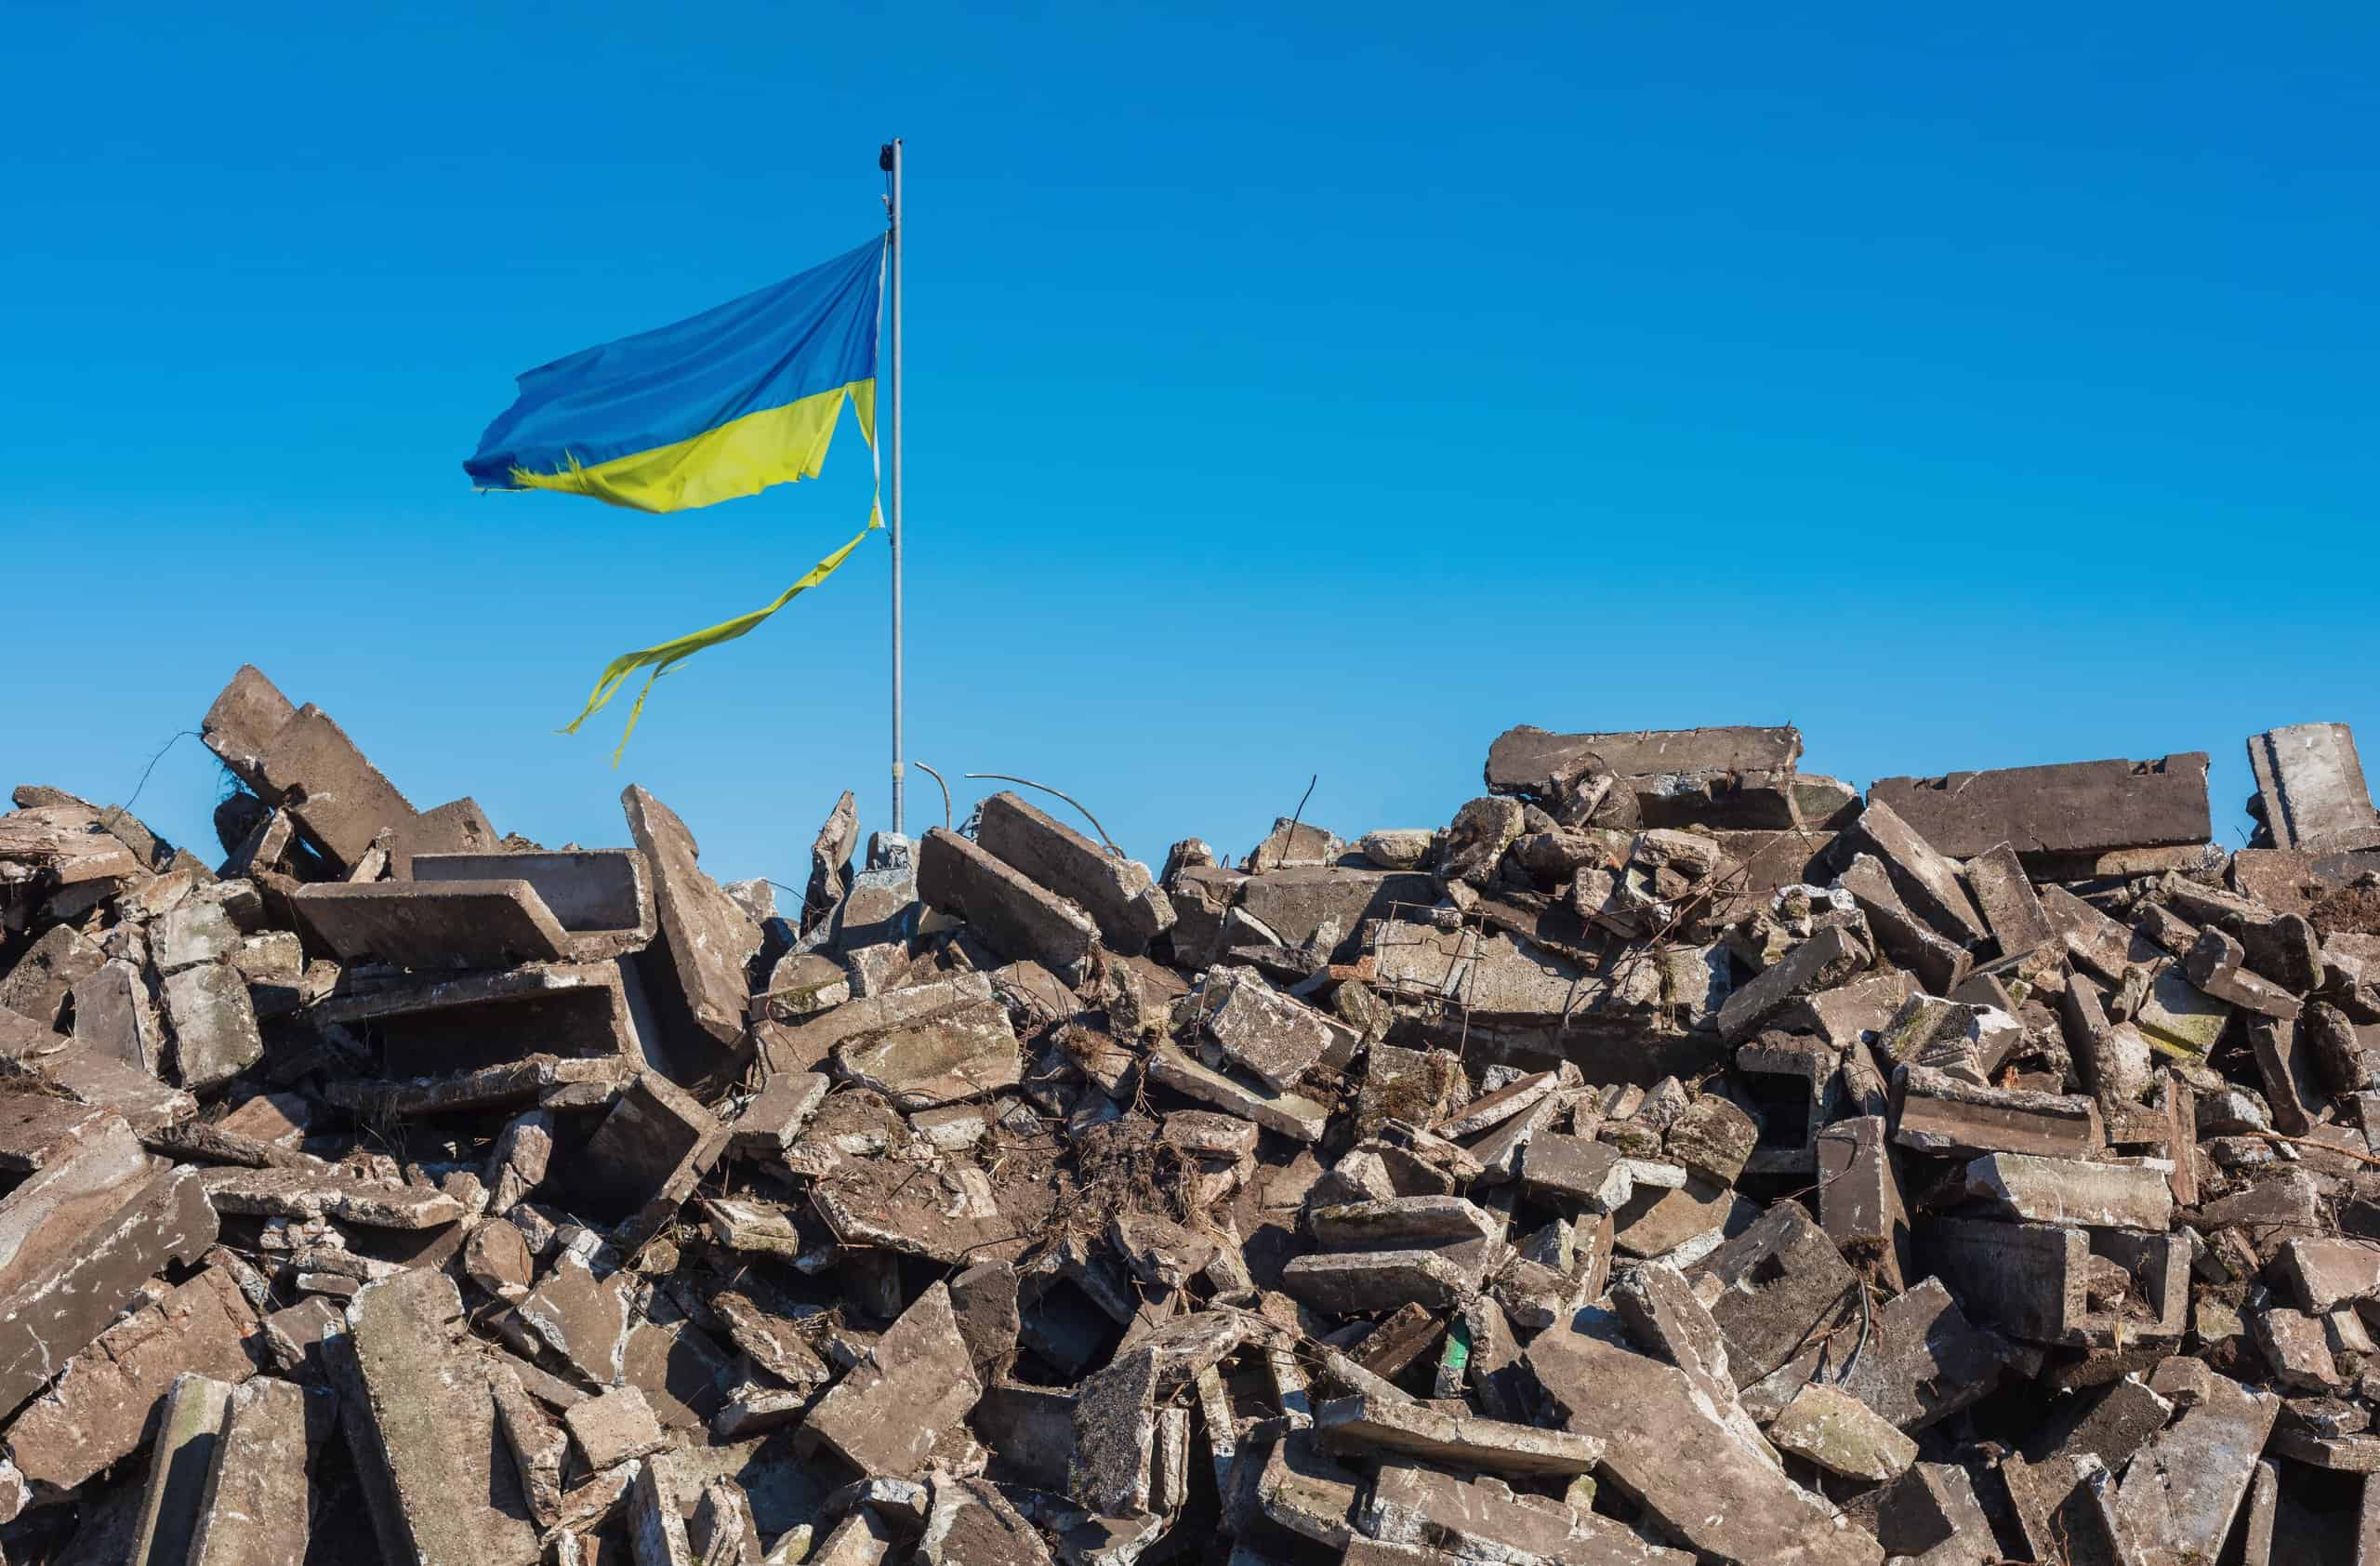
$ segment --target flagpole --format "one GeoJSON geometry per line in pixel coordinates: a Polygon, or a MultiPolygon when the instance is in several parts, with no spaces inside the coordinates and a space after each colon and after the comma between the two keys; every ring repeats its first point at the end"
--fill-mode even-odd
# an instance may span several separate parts
{"type": "Polygon", "coordinates": [[[903,584],[903,449],[902,445],[903,334],[902,140],[896,138],[881,148],[879,163],[888,177],[888,294],[890,382],[886,425],[889,485],[888,518],[891,557],[892,829],[896,836],[906,833],[904,739],[903,584]]]}

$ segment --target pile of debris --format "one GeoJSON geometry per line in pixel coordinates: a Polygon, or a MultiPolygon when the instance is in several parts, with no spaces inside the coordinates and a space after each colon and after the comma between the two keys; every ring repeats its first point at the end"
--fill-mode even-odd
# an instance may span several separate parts
{"type": "Polygon", "coordinates": [[[1448,826],[1342,839],[1290,818],[1235,868],[1192,839],[1157,876],[1008,792],[985,799],[966,830],[859,840],[848,793],[819,832],[799,909],[704,873],[685,824],[639,787],[624,795],[630,847],[550,850],[497,832],[469,799],[416,811],[320,710],[242,669],[203,734],[231,776],[218,865],[161,842],[126,811],[25,786],[0,833],[0,1548],[10,1562],[160,1565],[1157,1566],[1166,1561],[1535,1566],[2371,1560],[2380,1540],[2380,825],[2343,725],[2255,736],[2258,847],[2212,845],[2204,754],[1845,784],[1802,771],[1792,728],[1501,737],[1448,826]]]}

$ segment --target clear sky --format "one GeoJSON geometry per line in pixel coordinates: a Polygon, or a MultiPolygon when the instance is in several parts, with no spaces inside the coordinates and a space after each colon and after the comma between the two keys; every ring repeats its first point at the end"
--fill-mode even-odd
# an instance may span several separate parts
{"type": "MultiPolygon", "coordinates": [[[[558,738],[607,657],[761,604],[865,518],[866,454],[848,425],[821,482],[661,519],[552,495],[473,495],[459,466],[525,367],[690,313],[847,250],[880,223],[877,143],[898,133],[910,147],[909,637],[911,753],[945,770],[1019,772],[1076,791],[1138,856],[1195,832],[1238,855],[1320,775],[1307,816],[1339,830],[1440,823],[1476,790],[1487,742],[1514,722],[1567,729],[1798,722],[1809,768],[1848,777],[2209,750],[2226,832],[2249,788],[2242,737],[2280,723],[2344,719],[2380,747],[2373,604],[2380,294],[2380,15],[2367,5],[1664,6],[86,6],[14,7],[0,126],[7,218],[0,256],[1,774],[115,801],[245,659],[336,716],[418,806],[470,792],[502,828],[554,843],[626,842],[615,794],[642,780],[688,818],[715,873],[800,879],[815,824],[845,785],[885,825],[887,559],[879,542],[764,630],[665,679],[619,772],[607,765],[619,711],[558,738]]],[[[163,759],[136,808],[172,837],[203,840],[218,774],[187,739],[163,759]]],[[[912,829],[941,815],[920,776],[912,829]]]]}

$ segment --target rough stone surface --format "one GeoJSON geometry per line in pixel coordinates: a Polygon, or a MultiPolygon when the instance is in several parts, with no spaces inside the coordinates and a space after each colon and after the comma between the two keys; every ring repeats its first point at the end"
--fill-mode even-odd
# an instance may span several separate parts
{"type": "Polygon", "coordinates": [[[509,1454],[499,1453],[494,1400],[483,1378],[459,1358],[451,1337],[463,1307],[454,1283],[437,1273],[420,1270],[367,1285],[350,1303],[348,1332],[328,1341],[341,1387],[340,1414],[385,1559],[419,1562],[421,1566],[527,1566],[538,1558],[537,1537],[509,1454]]]}
{"type": "Polygon", "coordinates": [[[1981,855],[2005,842],[2020,855],[2097,855],[2119,849],[2204,843],[2211,834],[2205,753],[2173,754],[2152,762],[2096,761],[1919,777],[1880,777],[1869,789],[1870,804],[1884,803],[1943,854],[1963,858],[1981,855]]]}
{"type": "Polygon", "coordinates": [[[300,1566],[307,1553],[311,1523],[307,1393],[293,1382],[259,1375],[233,1390],[189,1558],[190,1566],[300,1566]]]}
{"type": "Polygon", "coordinates": [[[630,831],[653,875],[656,918],[668,961],[667,969],[696,1029],[722,1045],[734,1045],[743,1035],[747,968],[761,949],[760,928],[699,867],[694,836],[674,812],[639,786],[631,785],[621,796],[630,831]]]}
{"type": "Polygon", "coordinates": [[[1080,907],[1096,922],[1106,944],[1117,952],[1135,956],[1173,925],[1175,915],[1170,900],[1153,883],[1145,865],[1117,856],[1007,790],[988,796],[981,803],[976,842],[984,850],[1080,907]]]}
{"type": "Polygon", "coordinates": [[[868,1352],[813,1409],[804,1422],[805,1434],[829,1448],[865,1474],[908,1478],[919,1470],[940,1433],[962,1419],[983,1392],[965,1340],[959,1333],[947,1288],[938,1283],[925,1292],[868,1352]]]}
{"type": "Polygon", "coordinates": [[[1693,1381],[1678,1368],[1571,1331],[1558,1330],[1542,1334],[1527,1350],[1527,1360],[1571,1428],[1606,1441],[1603,1473],[1690,1546],[1724,1560],[1787,1566],[1880,1566],[1882,1548],[1816,1493],[1803,1489],[1734,1435],[1693,1381]]]}
{"type": "Polygon", "coordinates": [[[944,829],[932,829],[920,840],[918,857],[918,896],[931,907],[962,919],[999,953],[1012,959],[1038,961],[1069,986],[1082,984],[1100,931],[1091,917],[1058,895],[1040,886],[974,843],[944,829]]]}

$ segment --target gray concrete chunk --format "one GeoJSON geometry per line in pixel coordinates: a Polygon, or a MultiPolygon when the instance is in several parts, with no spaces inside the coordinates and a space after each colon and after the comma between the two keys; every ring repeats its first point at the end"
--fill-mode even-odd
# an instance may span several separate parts
{"type": "Polygon", "coordinates": [[[1950,774],[1940,777],[1880,777],[1869,789],[1870,806],[1886,805],[1941,854],[1968,858],[2006,842],[2022,856],[2045,854],[2095,855],[2121,849],[2204,843],[2210,836],[2206,753],[2190,751],[2139,763],[2112,760],[1950,774]]]}
{"type": "Polygon", "coordinates": [[[1580,1474],[1592,1472],[1604,1454],[1604,1442],[1591,1436],[1448,1413],[1407,1399],[1358,1396],[1326,1401],[1316,1412],[1315,1428],[1328,1449],[1362,1453],[1385,1450],[1433,1462],[1503,1474],[1580,1474]]]}
{"type": "Polygon", "coordinates": [[[965,921],[993,949],[1010,960],[1037,960],[1068,985],[1078,986],[1089,980],[1091,954],[1099,942],[1098,926],[1087,913],[973,843],[945,829],[932,829],[919,843],[917,862],[917,896],[929,906],[965,921]]]}
{"type": "Polygon", "coordinates": [[[1989,936],[1989,926],[1961,881],[1957,868],[1944,852],[1871,790],[1870,803],[1846,835],[1854,843],[1882,859],[1894,886],[1911,909],[1950,940],[1968,948],[1989,936]]]}
{"type": "Polygon", "coordinates": [[[748,984],[747,970],[763,945],[760,929],[700,867],[694,835],[673,811],[639,786],[631,785],[621,796],[629,829],[654,879],[655,910],[669,975],[695,1027],[719,1044],[731,1047],[742,1040],[748,984]]]}
{"type": "Polygon", "coordinates": [[[1603,1472],[1670,1532],[1717,1560],[1764,1566],[1879,1566],[1884,1553],[1873,1538],[1844,1518],[1822,1497],[1794,1484],[1772,1460],[1738,1439],[1698,1383],[1676,1366],[1558,1327],[1537,1337],[1526,1359],[1571,1430],[1604,1440],[1603,1472]]]}
{"type": "Polygon", "coordinates": [[[494,1399],[483,1377],[452,1341],[463,1311],[455,1283],[438,1272],[423,1268],[364,1286],[349,1306],[349,1332],[324,1340],[342,1389],[340,1412],[385,1560],[415,1566],[531,1566],[540,1547],[509,1453],[499,1453],[494,1399]]]}
{"type": "Polygon", "coordinates": [[[2279,849],[2330,853],[2380,847],[2380,828],[2349,726],[2344,723],[2318,723],[2285,726],[2250,737],[2247,746],[2266,823],[2279,849]]]}
{"type": "Polygon", "coordinates": [[[844,1377],[811,1411],[804,1423],[804,1435],[832,1450],[866,1475],[906,1479],[919,1472],[941,1432],[961,1421],[983,1392],[966,1343],[959,1330],[947,1287],[938,1281],[922,1294],[844,1377]]]}
{"type": "Polygon", "coordinates": [[[643,855],[634,848],[498,853],[426,853],[415,855],[410,861],[411,880],[421,883],[525,880],[562,930],[572,958],[592,962],[644,949],[658,930],[652,878],[643,855]]]}
{"type": "Polygon", "coordinates": [[[259,1375],[233,1390],[187,1566],[300,1566],[309,1546],[311,1497],[308,1474],[307,1393],[295,1383],[259,1375]]]}
{"type": "Polygon", "coordinates": [[[132,1566],[187,1566],[234,1386],[192,1373],[178,1376],[162,1406],[130,1560],[132,1566]]]}
{"type": "Polygon", "coordinates": [[[1155,886],[1145,866],[1115,855],[1007,790],[981,802],[976,842],[988,853],[1080,907],[1097,924],[1108,947],[1121,954],[1135,955],[1175,922],[1174,909],[1163,892],[1155,886]]]}
{"type": "Polygon", "coordinates": [[[291,906],[313,935],[345,962],[377,959],[407,969],[483,969],[509,967],[524,962],[557,961],[573,955],[563,930],[526,880],[423,882],[394,881],[300,886],[288,895],[291,906]]]}

